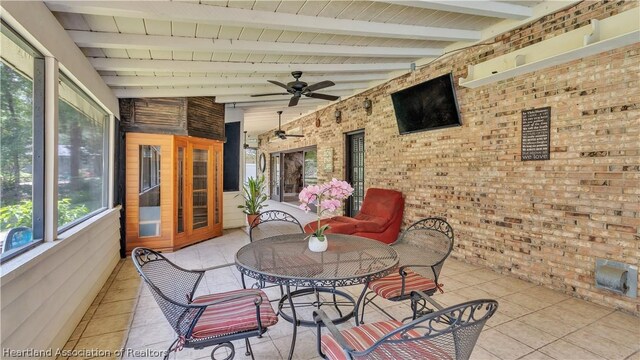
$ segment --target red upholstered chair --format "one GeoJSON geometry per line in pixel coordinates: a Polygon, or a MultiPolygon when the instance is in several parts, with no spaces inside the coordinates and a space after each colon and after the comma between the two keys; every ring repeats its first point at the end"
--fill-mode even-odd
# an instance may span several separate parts
{"type": "Polygon", "coordinates": [[[146,248],[135,248],[132,253],[132,259],[138,272],[145,282],[164,315],[177,335],[177,339],[170,345],[163,358],[167,360],[171,352],[187,348],[201,349],[210,346],[215,346],[211,354],[212,359],[217,349],[226,347],[233,355],[235,352],[232,340],[245,339],[246,349],[245,355],[253,357],[248,337],[261,337],[268,327],[277,323],[278,319],[265,293],[257,289],[243,289],[195,297],[194,294],[206,271],[235,265],[229,264],[198,270],[186,270],[172,263],[161,254],[146,248]]]}
{"type": "MultiPolygon", "coordinates": [[[[321,221],[321,226],[327,224],[330,226],[326,233],[332,233],[349,234],[364,237],[381,241],[388,244],[395,242],[397,239],[402,221],[404,206],[404,201],[402,193],[394,190],[374,188],[367,189],[367,191],[359,213],[354,217],[336,216],[329,219],[325,219],[321,221]]],[[[313,221],[305,225],[304,230],[307,234],[315,231],[317,227],[317,222],[313,221]]]]}

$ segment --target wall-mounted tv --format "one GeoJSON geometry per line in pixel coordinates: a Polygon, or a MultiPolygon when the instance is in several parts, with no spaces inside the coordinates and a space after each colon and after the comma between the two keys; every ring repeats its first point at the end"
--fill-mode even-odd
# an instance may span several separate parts
{"type": "Polygon", "coordinates": [[[411,87],[391,94],[400,135],[416,132],[443,128],[461,125],[459,111],[453,84],[453,75],[450,73],[429,80],[420,84],[411,87]]]}

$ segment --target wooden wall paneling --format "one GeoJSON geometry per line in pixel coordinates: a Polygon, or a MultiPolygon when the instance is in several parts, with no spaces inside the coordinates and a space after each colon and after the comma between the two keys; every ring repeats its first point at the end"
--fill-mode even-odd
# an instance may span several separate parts
{"type": "Polygon", "coordinates": [[[224,125],[224,104],[217,104],[214,97],[189,97],[187,100],[187,131],[189,135],[207,139],[220,140],[224,141],[225,137],[224,125]]]}
{"type": "Polygon", "coordinates": [[[122,120],[126,131],[131,132],[135,132],[159,134],[166,134],[187,135],[187,102],[186,98],[137,98],[135,99],[121,99],[120,106],[123,113],[122,120]]]}
{"type": "Polygon", "coordinates": [[[186,135],[215,140],[225,141],[224,118],[224,104],[217,104],[214,97],[179,97],[175,98],[146,98],[120,99],[120,109],[123,127],[128,132],[182,135],[186,135]]]}

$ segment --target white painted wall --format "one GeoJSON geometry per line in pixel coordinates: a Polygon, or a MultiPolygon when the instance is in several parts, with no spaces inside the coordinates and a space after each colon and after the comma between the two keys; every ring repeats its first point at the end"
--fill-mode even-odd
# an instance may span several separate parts
{"type": "Polygon", "coordinates": [[[1,317],[0,340],[3,348],[18,349],[51,349],[62,348],[89,307],[119,260],[119,209],[111,209],[60,235],[61,241],[47,242],[28,253],[31,257],[28,262],[21,263],[21,256],[2,265],[2,275],[0,283],[0,295],[1,317]]]}
{"type": "Polygon", "coordinates": [[[224,214],[223,221],[223,229],[236,228],[241,227],[246,225],[246,216],[241,210],[236,207],[242,203],[242,197],[238,195],[240,192],[224,192],[223,199],[223,210],[224,214]]]}
{"type": "MultiPolygon", "coordinates": [[[[110,209],[62,234],[54,241],[50,240],[0,266],[0,341],[3,348],[20,349],[35,349],[62,348],[114,268],[119,258],[119,209],[110,209]]],[[[45,5],[41,2],[2,1],[0,16],[5,21],[47,57],[54,58],[63,71],[114,116],[119,116],[118,100],[45,5]]],[[[52,124],[51,117],[55,110],[48,114],[48,123],[52,124]]],[[[110,169],[114,168],[111,154],[110,159],[110,169]]],[[[54,237],[55,232],[47,238],[54,237]]]]}

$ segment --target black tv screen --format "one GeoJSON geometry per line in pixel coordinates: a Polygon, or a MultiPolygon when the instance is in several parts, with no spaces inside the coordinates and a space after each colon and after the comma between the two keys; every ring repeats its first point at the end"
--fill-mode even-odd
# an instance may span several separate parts
{"type": "Polygon", "coordinates": [[[460,126],[461,124],[453,83],[453,75],[450,73],[429,80],[425,82],[400,91],[396,92],[391,95],[400,134],[404,134],[455,126],[460,126]]]}

